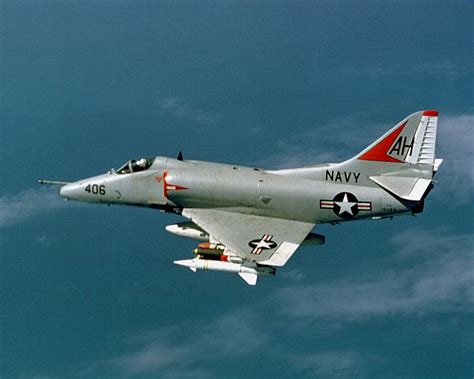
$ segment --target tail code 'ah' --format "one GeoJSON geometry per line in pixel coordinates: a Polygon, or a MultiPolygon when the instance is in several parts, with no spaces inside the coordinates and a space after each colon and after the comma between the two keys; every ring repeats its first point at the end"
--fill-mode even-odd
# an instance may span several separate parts
{"type": "Polygon", "coordinates": [[[411,115],[402,121],[371,145],[359,154],[356,158],[360,160],[384,162],[400,163],[423,164],[434,165],[435,161],[435,147],[437,128],[438,112],[434,110],[427,110],[429,111],[418,112],[411,115]]]}

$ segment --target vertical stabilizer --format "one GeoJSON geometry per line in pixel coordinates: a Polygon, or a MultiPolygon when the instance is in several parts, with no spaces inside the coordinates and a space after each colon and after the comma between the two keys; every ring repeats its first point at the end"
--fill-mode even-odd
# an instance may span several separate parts
{"type": "Polygon", "coordinates": [[[334,163],[301,168],[275,171],[281,174],[300,176],[321,181],[370,187],[377,186],[382,188],[398,198],[409,201],[418,202],[424,199],[433,186],[433,177],[443,160],[437,157],[435,152],[438,120],[438,110],[426,110],[414,113],[405,118],[354,157],[340,163],[334,163]]]}
{"type": "Polygon", "coordinates": [[[438,115],[438,111],[424,111],[419,126],[415,135],[414,142],[413,153],[409,160],[409,163],[414,164],[425,164],[434,165],[435,161],[435,147],[437,131],[438,115]]]}
{"type": "Polygon", "coordinates": [[[435,149],[438,118],[438,112],[434,110],[428,110],[415,113],[405,118],[377,140],[353,158],[347,161],[331,166],[331,169],[343,172],[356,172],[361,174],[360,185],[367,185],[363,178],[367,178],[375,184],[401,199],[417,202],[422,200],[432,186],[432,179],[442,161],[436,158],[435,149]]]}
{"type": "Polygon", "coordinates": [[[359,154],[356,159],[366,161],[394,163],[425,164],[430,165],[434,165],[435,155],[435,148],[437,128],[438,112],[433,110],[429,110],[412,114],[398,124],[388,132],[359,154]]]}

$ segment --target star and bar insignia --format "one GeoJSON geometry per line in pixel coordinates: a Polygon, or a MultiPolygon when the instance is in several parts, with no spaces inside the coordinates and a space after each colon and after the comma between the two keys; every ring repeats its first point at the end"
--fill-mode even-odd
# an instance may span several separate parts
{"type": "Polygon", "coordinates": [[[251,254],[257,255],[261,254],[263,250],[273,249],[277,246],[276,242],[272,241],[273,236],[272,235],[264,234],[261,239],[256,239],[249,242],[248,245],[254,249],[251,252],[251,254]]]}
{"type": "Polygon", "coordinates": [[[320,200],[320,209],[332,209],[335,214],[340,217],[346,219],[350,219],[356,217],[360,211],[372,211],[372,203],[368,202],[358,201],[357,197],[353,194],[348,192],[343,192],[338,194],[331,200],[320,200]]]}

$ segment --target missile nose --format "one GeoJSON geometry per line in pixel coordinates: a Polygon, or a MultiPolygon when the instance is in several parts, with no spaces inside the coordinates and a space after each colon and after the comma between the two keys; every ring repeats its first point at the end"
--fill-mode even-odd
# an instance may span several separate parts
{"type": "Polygon", "coordinates": [[[192,271],[196,272],[195,261],[194,259],[189,259],[187,260],[178,260],[173,262],[174,264],[190,268],[192,271]]]}

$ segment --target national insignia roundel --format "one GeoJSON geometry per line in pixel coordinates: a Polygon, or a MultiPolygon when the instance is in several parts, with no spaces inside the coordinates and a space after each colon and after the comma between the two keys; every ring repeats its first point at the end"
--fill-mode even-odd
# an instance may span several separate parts
{"type": "Polygon", "coordinates": [[[346,219],[351,219],[355,217],[359,214],[359,211],[372,211],[371,202],[364,202],[358,201],[357,197],[353,194],[348,192],[341,192],[334,196],[333,200],[320,200],[320,209],[332,209],[335,214],[340,217],[346,219]]]}
{"type": "Polygon", "coordinates": [[[268,234],[266,234],[261,237],[263,238],[253,240],[248,243],[249,246],[253,248],[251,252],[251,254],[257,255],[261,254],[263,250],[267,250],[275,248],[278,244],[276,242],[272,241],[273,236],[268,234]]]}

